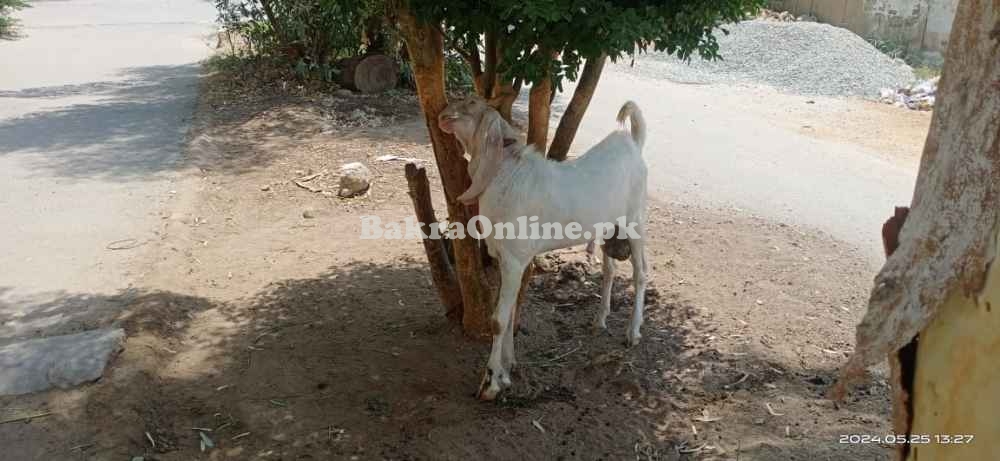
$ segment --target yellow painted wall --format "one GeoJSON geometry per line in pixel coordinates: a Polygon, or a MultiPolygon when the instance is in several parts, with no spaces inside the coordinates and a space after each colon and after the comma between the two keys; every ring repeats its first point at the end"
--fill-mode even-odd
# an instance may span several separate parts
{"type": "Polygon", "coordinates": [[[929,434],[931,443],[912,445],[908,461],[1000,461],[1000,260],[988,274],[987,285],[980,303],[965,297],[960,293],[953,294],[941,308],[937,316],[920,335],[914,390],[914,414],[912,434],[929,434]],[[971,434],[975,436],[970,444],[957,445],[935,443],[935,435],[971,434]]]}

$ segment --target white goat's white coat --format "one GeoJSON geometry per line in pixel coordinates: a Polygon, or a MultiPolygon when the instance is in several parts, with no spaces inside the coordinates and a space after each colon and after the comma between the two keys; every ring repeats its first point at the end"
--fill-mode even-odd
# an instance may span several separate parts
{"type": "MultiPolygon", "coordinates": [[[[610,135],[580,158],[561,163],[544,159],[532,146],[522,147],[519,154],[505,157],[497,174],[479,197],[480,214],[490,219],[491,223],[516,223],[519,217],[539,216],[538,223],[559,223],[564,230],[569,223],[579,223],[584,231],[591,232],[600,224],[617,222],[624,216],[628,222],[637,222],[645,207],[646,169],[638,147],[631,136],[621,131],[610,135]]],[[[589,238],[567,239],[529,239],[512,241],[496,239],[491,235],[485,240],[491,252],[508,251],[509,255],[526,263],[541,252],[588,243],[589,238]]]]}
{"type": "MultiPolygon", "coordinates": [[[[630,119],[630,132],[616,130],[577,159],[561,163],[547,160],[533,147],[517,143],[505,146],[505,142],[512,130],[496,111],[478,101],[465,100],[446,109],[439,120],[442,129],[455,135],[470,154],[473,183],[458,199],[466,203],[473,203],[478,199],[480,213],[494,223],[516,223],[519,218],[539,217],[537,223],[559,223],[564,230],[569,223],[577,223],[586,231],[592,232],[601,224],[616,223],[623,217],[626,223],[637,223],[633,228],[641,238],[629,240],[635,287],[635,304],[626,334],[628,345],[636,345],[641,337],[647,267],[643,251],[645,234],[647,169],[642,157],[642,148],[645,138],[645,123],[637,106],[631,101],[623,105],[618,115],[618,121],[623,124],[630,119]]],[[[523,273],[534,256],[545,251],[578,245],[593,240],[582,236],[576,239],[497,239],[491,234],[485,239],[490,255],[498,259],[501,270],[501,287],[493,321],[497,327],[486,374],[480,390],[480,399],[491,400],[505,387],[510,385],[509,371],[515,364],[513,337],[513,313],[523,273]]],[[[606,328],[614,271],[614,260],[603,254],[602,307],[595,320],[596,327],[606,328]]]]}

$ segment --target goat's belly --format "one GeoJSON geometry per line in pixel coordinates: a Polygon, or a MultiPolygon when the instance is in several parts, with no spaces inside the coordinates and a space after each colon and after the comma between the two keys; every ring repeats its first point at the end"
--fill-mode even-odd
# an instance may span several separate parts
{"type": "Polygon", "coordinates": [[[582,237],[578,238],[572,239],[566,237],[559,239],[554,238],[548,239],[541,239],[537,241],[534,246],[540,252],[570,247],[587,243],[592,239],[587,239],[582,237]]]}

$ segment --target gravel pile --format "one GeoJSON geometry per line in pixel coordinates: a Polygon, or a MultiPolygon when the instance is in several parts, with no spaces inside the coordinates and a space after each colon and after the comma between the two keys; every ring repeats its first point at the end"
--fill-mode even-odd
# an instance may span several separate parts
{"type": "Polygon", "coordinates": [[[902,87],[915,80],[912,69],[902,61],[889,58],[859,36],[845,29],[813,22],[782,22],[759,20],[751,20],[728,26],[729,35],[716,32],[723,60],[710,62],[694,56],[688,64],[664,53],[650,53],[633,69],[641,74],[686,83],[737,83],[766,84],[781,90],[810,95],[879,97],[881,89],[902,87]]]}

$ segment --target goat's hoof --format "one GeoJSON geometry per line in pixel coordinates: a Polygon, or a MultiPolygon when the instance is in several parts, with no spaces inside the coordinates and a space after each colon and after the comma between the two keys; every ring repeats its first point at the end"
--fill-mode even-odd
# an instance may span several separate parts
{"type": "Polygon", "coordinates": [[[486,389],[481,389],[479,393],[477,398],[482,401],[487,402],[494,401],[500,392],[499,388],[493,389],[495,388],[488,388],[486,389]]]}
{"type": "Polygon", "coordinates": [[[497,384],[493,382],[492,376],[492,372],[488,367],[480,384],[476,397],[482,401],[494,401],[501,389],[497,384]]]}
{"type": "Polygon", "coordinates": [[[626,339],[626,347],[633,347],[639,344],[642,336],[638,333],[634,333],[628,332],[626,339]]]}

